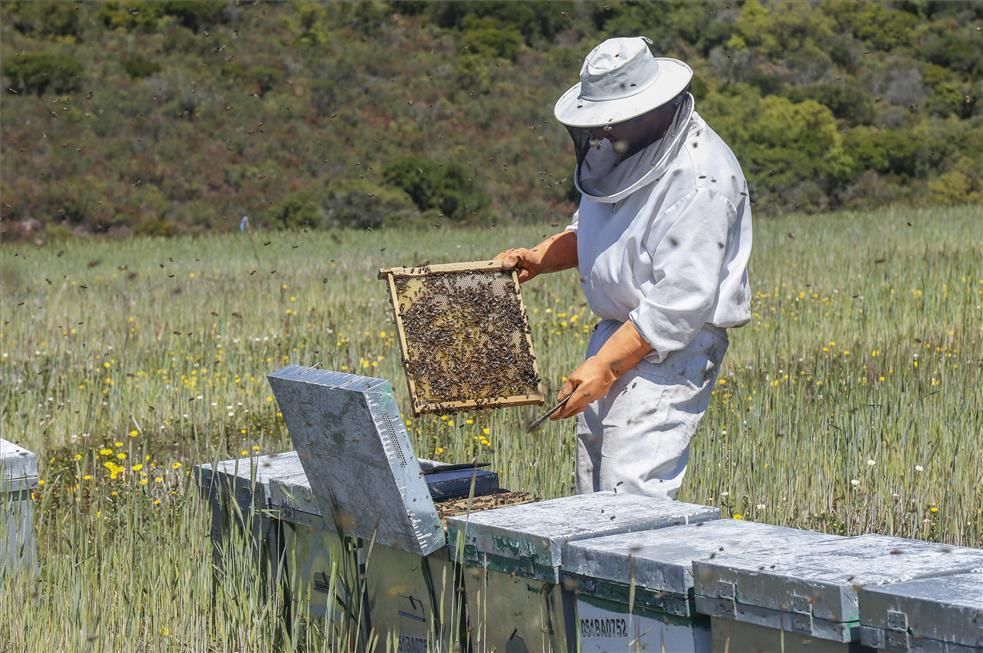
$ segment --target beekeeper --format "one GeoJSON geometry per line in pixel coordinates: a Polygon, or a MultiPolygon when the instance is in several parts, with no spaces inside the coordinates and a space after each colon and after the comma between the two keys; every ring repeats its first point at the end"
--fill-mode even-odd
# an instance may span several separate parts
{"type": "Polygon", "coordinates": [[[573,137],[577,158],[574,180],[582,199],[569,227],[532,248],[509,249],[495,257],[518,270],[521,283],[543,273],[577,267],[589,307],[600,319],[590,340],[586,360],[570,374],[556,397],[567,404],[552,419],[576,416],[578,444],[576,486],[578,493],[612,490],[675,498],[687,469],[690,443],[709,401],[728,342],[726,329],[747,324],[750,315],[747,265],[751,247],[751,214],[746,180],[732,151],[696,112],[690,89],[692,70],[682,61],[652,56],[647,37],[607,39],[588,54],[581,69],[581,81],[561,96],[553,112],[573,137]]]}

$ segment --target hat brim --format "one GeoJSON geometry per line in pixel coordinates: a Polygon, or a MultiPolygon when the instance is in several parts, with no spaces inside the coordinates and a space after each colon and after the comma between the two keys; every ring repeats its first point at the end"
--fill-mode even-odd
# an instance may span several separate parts
{"type": "Polygon", "coordinates": [[[599,127],[632,119],[668,103],[688,87],[693,77],[692,69],[681,61],[670,58],[656,58],[660,65],[657,79],[642,91],[625,98],[600,101],[592,101],[580,98],[581,83],[572,87],[561,96],[554,107],[554,115],[559,122],[570,127],[599,127]]]}

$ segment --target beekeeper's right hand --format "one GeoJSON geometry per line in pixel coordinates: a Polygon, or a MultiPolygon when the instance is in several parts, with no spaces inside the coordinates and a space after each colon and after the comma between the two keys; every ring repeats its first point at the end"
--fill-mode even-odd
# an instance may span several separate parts
{"type": "Polygon", "coordinates": [[[520,284],[525,283],[543,272],[542,263],[542,249],[538,247],[533,249],[523,248],[514,248],[503,251],[493,258],[497,261],[501,261],[504,268],[516,270],[520,284]]]}

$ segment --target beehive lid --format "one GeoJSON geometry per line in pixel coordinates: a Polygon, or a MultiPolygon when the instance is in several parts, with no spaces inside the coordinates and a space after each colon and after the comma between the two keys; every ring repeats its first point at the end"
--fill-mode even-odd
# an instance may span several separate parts
{"type": "Polygon", "coordinates": [[[686,596],[693,587],[692,561],[708,561],[720,556],[756,550],[778,540],[792,545],[803,531],[795,529],[744,521],[726,519],[653,530],[639,531],[571,542],[566,545],[563,552],[563,571],[590,578],[626,584],[632,582],[638,587],[659,592],[665,592],[686,596]]]}
{"type": "Polygon", "coordinates": [[[718,519],[719,509],[663,499],[609,492],[599,492],[491,510],[448,518],[448,540],[453,557],[470,566],[484,566],[508,573],[513,573],[558,583],[563,544],[573,541],[632,531],[646,530],[718,519]],[[459,549],[459,533],[464,547],[459,549]]]}
{"type": "Polygon", "coordinates": [[[303,471],[298,455],[293,451],[246,457],[216,462],[212,464],[202,464],[195,467],[200,484],[206,489],[211,485],[218,482],[230,483],[238,490],[254,488],[263,505],[267,505],[270,497],[269,484],[272,479],[290,476],[303,471]]]}
{"type": "Polygon", "coordinates": [[[272,508],[282,510],[295,511],[320,518],[321,512],[306,474],[302,469],[297,473],[285,477],[274,479],[270,482],[270,503],[272,508]]]}
{"type": "Polygon", "coordinates": [[[503,270],[500,261],[476,262],[381,270],[379,276],[387,281],[410,393],[415,414],[544,403],[544,397],[516,272],[503,270]]]}
{"type": "MultiPolygon", "coordinates": [[[[694,562],[695,595],[721,599],[721,606],[733,598],[739,606],[751,606],[796,615],[789,628],[802,632],[811,632],[813,619],[820,620],[823,630],[814,633],[817,637],[850,641],[856,638],[852,626],[860,625],[857,594],[862,587],[902,582],[921,577],[946,575],[983,567],[983,550],[877,535],[832,539],[828,535],[804,532],[794,543],[780,541],[757,550],[722,554],[709,561],[694,562]]],[[[742,611],[739,607],[731,618],[753,620],[755,610],[742,611]]]]}
{"type": "Polygon", "coordinates": [[[38,483],[37,459],[35,454],[28,450],[4,439],[0,439],[0,492],[16,492],[36,488],[38,483]]]}
{"type": "Polygon", "coordinates": [[[859,606],[862,629],[861,638],[866,645],[892,651],[927,650],[953,650],[946,645],[983,648],[983,568],[976,573],[970,573],[920,579],[892,585],[865,587],[859,591],[859,606]]]}
{"type": "Polygon", "coordinates": [[[290,365],[273,373],[268,377],[293,443],[301,461],[319,510],[325,522],[345,525],[347,535],[376,540],[382,544],[420,555],[426,555],[444,546],[445,538],[422,472],[395,401],[391,385],[386,380],[290,365]]]}
{"type": "MultiPolygon", "coordinates": [[[[439,512],[442,500],[457,498],[463,495],[468,495],[473,491],[473,497],[479,497],[485,494],[498,491],[498,474],[484,470],[462,469],[455,465],[420,459],[421,468],[425,470],[424,477],[429,492],[439,512]],[[448,471],[441,470],[450,467],[448,471]]],[[[330,528],[334,528],[335,524],[326,524],[322,521],[320,510],[305,472],[301,468],[298,473],[270,480],[270,506],[281,511],[281,519],[330,528]]]]}

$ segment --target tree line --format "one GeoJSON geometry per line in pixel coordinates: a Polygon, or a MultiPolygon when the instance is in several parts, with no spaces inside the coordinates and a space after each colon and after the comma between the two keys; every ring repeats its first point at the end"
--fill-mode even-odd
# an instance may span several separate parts
{"type": "Polygon", "coordinates": [[[983,106],[978,100],[983,82],[983,4],[913,0],[879,3],[848,0],[709,2],[442,2],[280,3],[173,0],[78,3],[33,0],[0,4],[3,88],[0,221],[3,238],[79,233],[170,234],[238,228],[242,214],[263,228],[377,228],[392,224],[566,220],[578,198],[570,179],[573,159],[566,133],[551,117],[554,100],[578,79],[581,62],[593,45],[610,36],[647,34],[656,53],[683,59],[693,67],[696,108],[733,148],[746,172],[758,214],[904,205],[980,203],[983,198],[983,106]]]}

